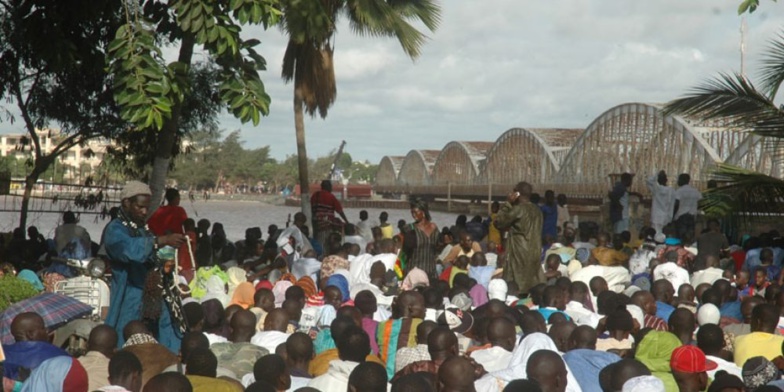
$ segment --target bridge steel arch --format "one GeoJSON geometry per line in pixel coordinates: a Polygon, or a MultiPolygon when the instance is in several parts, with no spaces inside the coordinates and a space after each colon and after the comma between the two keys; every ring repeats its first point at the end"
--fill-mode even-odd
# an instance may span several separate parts
{"type": "Polygon", "coordinates": [[[405,158],[404,156],[385,156],[380,160],[378,171],[377,171],[375,180],[377,185],[386,186],[393,186],[397,184],[398,175],[405,158]]]}
{"type": "Polygon", "coordinates": [[[478,182],[485,184],[515,184],[520,181],[527,181],[533,183],[552,183],[559,171],[561,163],[578,137],[583,133],[584,129],[543,128],[513,128],[508,130],[499,137],[488,152],[484,172],[480,177],[478,182]]]}
{"type": "Polygon", "coordinates": [[[399,170],[397,178],[397,184],[405,186],[422,186],[431,184],[431,174],[436,161],[441,150],[411,150],[404,158],[399,170]]]}
{"type": "Polygon", "coordinates": [[[449,183],[464,185],[470,185],[476,183],[476,179],[483,170],[486,159],[486,154],[492,147],[495,143],[491,142],[472,141],[470,142],[464,141],[451,141],[441,151],[433,168],[432,177],[432,185],[445,185],[449,183]]]}
{"type": "Polygon", "coordinates": [[[751,134],[747,134],[747,136],[725,161],[725,163],[778,178],[784,177],[784,141],[777,138],[763,137],[751,134]]]}
{"type": "Polygon", "coordinates": [[[711,169],[734,150],[740,139],[732,129],[692,122],[678,116],[663,116],[660,105],[640,103],[628,103],[611,108],[595,119],[577,140],[562,163],[557,182],[565,184],[586,183],[609,185],[608,175],[612,173],[630,172],[640,174],[633,187],[637,191],[645,192],[644,178],[660,170],[665,170],[673,178],[679,173],[688,173],[697,181],[707,180],[711,169]]]}

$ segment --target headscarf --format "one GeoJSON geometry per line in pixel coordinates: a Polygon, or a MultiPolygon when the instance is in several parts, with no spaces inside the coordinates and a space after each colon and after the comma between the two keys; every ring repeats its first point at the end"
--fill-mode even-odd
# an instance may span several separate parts
{"type": "Polygon", "coordinates": [[[324,258],[321,265],[321,274],[320,279],[325,282],[333,274],[335,270],[340,269],[349,269],[350,264],[347,260],[337,255],[331,255],[324,258]]]}
{"type": "Polygon", "coordinates": [[[230,305],[238,305],[247,310],[249,308],[254,306],[255,302],[254,300],[255,290],[252,284],[248,282],[241,282],[236,288],[233,295],[230,305]]]}
{"type": "Polygon", "coordinates": [[[306,298],[310,297],[318,293],[318,290],[315,283],[311,277],[307,276],[302,276],[295,284],[303,289],[306,298]]]}
{"type": "Polygon", "coordinates": [[[426,273],[421,269],[414,267],[406,276],[403,281],[401,286],[402,290],[406,291],[411,290],[419,286],[429,286],[429,279],[426,273]]]}
{"type": "Polygon", "coordinates": [[[272,283],[267,280],[261,280],[256,284],[255,288],[258,292],[258,290],[263,288],[265,289],[272,290],[274,286],[273,287],[272,283]]]}
{"type": "Polygon", "coordinates": [[[275,298],[275,306],[280,307],[285,300],[285,294],[287,289],[294,285],[290,281],[284,280],[276,282],[272,290],[275,298]]]}
{"type": "Polygon", "coordinates": [[[44,290],[44,286],[38,276],[32,271],[28,269],[24,269],[18,273],[17,277],[31,283],[36,290],[40,291],[44,290]]]}
{"type": "Polygon", "coordinates": [[[291,273],[285,273],[280,277],[279,281],[288,281],[292,283],[292,284],[296,284],[297,282],[297,278],[291,273]]]}
{"type": "Polygon", "coordinates": [[[327,282],[326,286],[333,286],[337,287],[340,291],[342,296],[342,302],[345,302],[350,299],[350,291],[349,284],[347,279],[344,275],[340,274],[335,274],[330,276],[327,282]]]}
{"type": "Polygon", "coordinates": [[[36,392],[40,391],[55,392],[88,392],[88,376],[86,371],[79,361],[69,356],[57,356],[44,361],[32,372],[27,380],[23,385],[21,391],[24,392],[36,392]]]}
{"type": "Polygon", "coordinates": [[[217,275],[212,275],[205,281],[204,285],[206,292],[201,298],[201,302],[203,303],[212,299],[217,299],[221,304],[224,308],[228,305],[230,298],[225,290],[225,284],[221,277],[217,275]]]}
{"type": "Polygon", "coordinates": [[[641,362],[650,370],[652,374],[658,378],[664,383],[667,390],[678,390],[677,385],[671,372],[670,361],[672,353],[675,349],[681,346],[682,342],[673,334],[669,332],[657,331],[649,331],[640,342],[637,347],[635,358],[641,362]]]}
{"type": "MultiPolygon", "coordinates": [[[[506,369],[498,371],[492,373],[492,375],[508,383],[514,380],[527,378],[527,361],[534,352],[541,350],[549,350],[557,353],[558,350],[554,343],[548,335],[536,332],[526,336],[514,350],[508,366],[506,369]]],[[[568,365],[564,362],[567,372],[567,391],[579,391],[581,390],[568,365]]]]}
{"type": "Polygon", "coordinates": [[[469,292],[469,294],[472,300],[472,306],[475,308],[483,305],[488,302],[488,295],[487,291],[483,285],[477,283],[473,286],[469,292]]]}
{"type": "Polygon", "coordinates": [[[226,272],[228,279],[228,296],[233,297],[234,292],[239,285],[243,282],[247,282],[247,277],[246,272],[244,269],[237,267],[230,267],[226,272]]]}

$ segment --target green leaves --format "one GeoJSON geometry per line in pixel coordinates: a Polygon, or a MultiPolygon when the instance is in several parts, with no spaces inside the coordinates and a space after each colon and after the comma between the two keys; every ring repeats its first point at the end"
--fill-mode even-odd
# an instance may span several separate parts
{"type": "MultiPolygon", "coordinates": [[[[156,46],[154,31],[139,22],[126,24],[118,28],[115,38],[108,47],[109,70],[114,73],[113,88],[114,98],[120,108],[120,116],[138,128],[148,128],[161,129],[165,119],[170,118],[173,104],[182,100],[182,90],[174,81],[174,69],[163,65],[161,50],[156,46]]],[[[179,64],[174,64],[174,68],[183,66],[179,64]]]]}
{"type": "MultiPolygon", "coordinates": [[[[746,12],[752,13],[758,8],[759,4],[759,0],[745,0],[739,5],[738,10],[738,14],[740,15],[746,12]]],[[[773,0],[774,2],[777,0],[773,0]]]]}
{"type": "Polygon", "coordinates": [[[227,102],[227,109],[236,117],[244,123],[252,121],[254,125],[258,125],[260,121],[260,115],[269,115],[269,107],[271,100],[256,72],[247,72],[240,75],[228,72],[223,74],[223,81],[220,86],[220,93],[222,101],[227,102]]]}

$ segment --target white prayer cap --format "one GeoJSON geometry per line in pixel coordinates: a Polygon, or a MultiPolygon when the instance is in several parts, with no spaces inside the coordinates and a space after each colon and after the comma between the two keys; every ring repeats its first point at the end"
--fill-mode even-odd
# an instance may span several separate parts
{"type": "Polygon", "coordinates": [[[624,383],[622,388],[622,392],[665,392],[665,387],[663,383],[659,378],[649,375],[641,376],[631,378],[624,383]]]}
{"type": "Polygon", "coordinates": [[[491,279],[488,285],[488,296],[490,300],[497,299],[502,301],[506,300],[508,289],[506,282],[502,279],[491,279]]]}
{"type": "Polygon", "coordinates": [[[712,324],[718,325],[720,320],[720,309],[713,304],[709,303],[704,303],[706,304],[701,305],[697,313],[697,320],[699,325],[712,324]]]}

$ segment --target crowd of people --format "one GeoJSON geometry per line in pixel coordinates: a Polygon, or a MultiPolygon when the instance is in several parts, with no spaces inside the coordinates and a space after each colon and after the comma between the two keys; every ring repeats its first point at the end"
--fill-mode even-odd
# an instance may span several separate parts
{"type": "MultiPolygon", "coordinates": [[[[244,240],[229,242],[220,223],[192,222],[179,205],[179,194],[173,189],[166,193],[167,204],[148,217],[151,193],[145,184],[130,181],[122,191],[122,206],[103,232],[98,254],[108,260],[111,271],[111,304],[104,324],[90,330],[85,353],[77,357],[51,344],[43,318],[34,313],[19,313],[9,327],[15,343],[4,345],[3,384],[5,391],[342,391],[363,392],[402,391],[496,392],[505,391],[664,391],[757,392],[784,390],[784,289],[784,239],[775,231],[747,236],[733,245],[722,231],[722,221],[703,218],[697,207],[700,195],[681,174],[678,189],[668,188],[664,172],[646,181],[653,197],[652,220],[632,238],[628,209],[632,177],[624,175],[610,193],[612,229],[606,231],[588,221],[573,227],[565,197],[548,190],[541,199],[526,182],[516,185],[504,203],[494,203],[488,218],[459,216],[454,226],[439,228],[431,219],[427,203],[415,199],[411,204],[411,219],[392,226],[386,211],[373,223],[365,210],[352,224],[325,183],[313,199],[314,233],[305,214],[297,213],[289,227],[270,226],[265,240],[260,229],[248,229],[244,240]]],[[[70,229],[70,238],[84,238],[80,230],[70,229]]]]}

